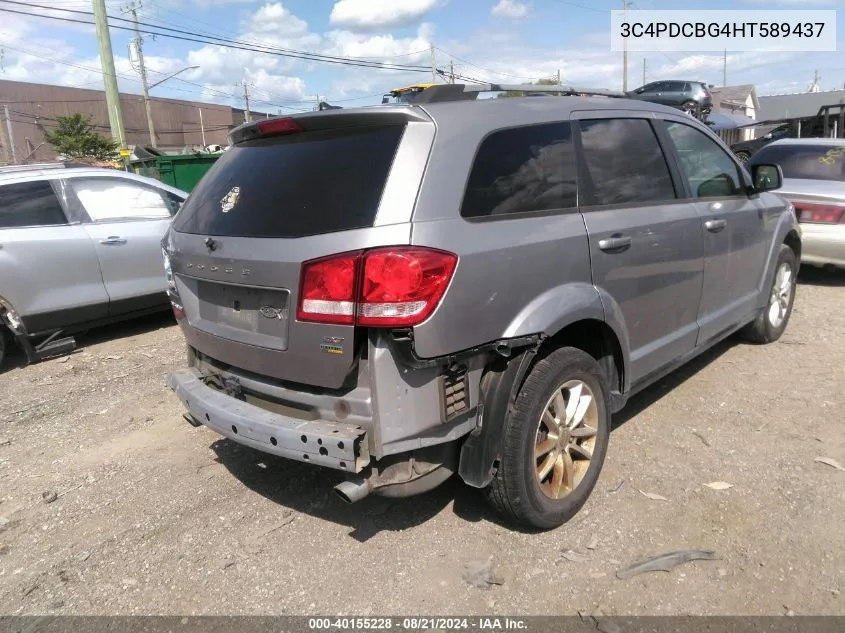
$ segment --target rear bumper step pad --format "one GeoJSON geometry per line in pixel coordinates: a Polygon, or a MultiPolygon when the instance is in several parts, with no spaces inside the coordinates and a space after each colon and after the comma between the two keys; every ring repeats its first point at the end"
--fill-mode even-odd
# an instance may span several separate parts
{"type": "Polygon", "coordinates": [[[198,370],[192,367],[171,372],[167,377],[167,384],[176,394],[195,420],[235,442],[272,454],[297,461],[311,463],[347,472],[361,472],[370,462],[366,440],[366,431],[360,426],[323,420],[302,420],[270,412],[232,397],[205,385],[198,370]]]}

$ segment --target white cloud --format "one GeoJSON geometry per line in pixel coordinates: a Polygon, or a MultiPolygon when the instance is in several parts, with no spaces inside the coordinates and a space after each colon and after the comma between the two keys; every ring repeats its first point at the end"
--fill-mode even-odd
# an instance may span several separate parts
{"type": "Polygon", "coordinates": [[[334,31],[327,34],[325,53],[331,55],[361,58],[379,58],[388,63],[398,63],[407,64],[416,63],[423,59],[428,57],[430,45],[434,29],[433,25],[424,22],[419,28],[415,37],[397,38],[390,34],[365,35],[348,31],[334,31]]]}
{"type": "Polygon", "coordinates": [[[193,0],[194,4],[201,8],[219,7],[238,4],[250,4],[255,2],[255,0],[193,0]]]}
{"type": "Polygon", "coordinates": [[[408,26],[417,22],[438,5],[441,0],[338,0],[333,7],[329,19],[331,24],[348,30],[368,32],[408,26]]]}
{"type": "Polygon", "coordinates": [[[521,19],[528,15],[530,9],[528,5],[517,0],[501,0],[490,10],[493,16],[511,19],[521,19]]]}

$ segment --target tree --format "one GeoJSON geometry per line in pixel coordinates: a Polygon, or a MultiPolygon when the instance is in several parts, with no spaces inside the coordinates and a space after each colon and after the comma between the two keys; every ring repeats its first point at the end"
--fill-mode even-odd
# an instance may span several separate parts
{"type": "Polygon", "coordinates": [[[57,129],[45,132],[45,140],[51,144],[61,156],[73,159],[91,158],[98,160],[107,160],[115,158],[118,143],[94,131],[94,127],[91,123],[91,117],[85,117],[81,114],[77,113],[69,116],[57,116],[57,129]]]}
{"type": "MultiPolygon", "coordinates": [[[[555,79],[540,79],[534,82],[530,82],[526,85],[554,86],[559,84],[555,79]]],[[[506,91],[499,94],[497,98],[518,97],[525,96],[530,93],[519,91],[506,91]]],[[[549,94],[555,94],[553,93],[546,93],[549,94]]]]}

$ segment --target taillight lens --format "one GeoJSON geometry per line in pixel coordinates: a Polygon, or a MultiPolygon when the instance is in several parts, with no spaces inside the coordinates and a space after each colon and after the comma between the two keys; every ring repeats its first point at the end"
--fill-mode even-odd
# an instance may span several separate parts
{"type": "Polygon", "coordinates": [[[257,122],[256,126],[260,135],[265,136],[288,134],[292,134],[302,132],[303,128],[293,118],[274,118],[272,119],[267,119],[257,122]]]}
{"type": "Polygon", "coordinates": [[[432,249],[417,247],[388,247],[316,260],[303,264],[302,280],[297,318],[301,321],[348,324],[376,327],[409,327],[421,323],[433,313],[443,296],[454,272],[458,259],[454,254],[432,249]]]}
{"type": "Polygon", "coordinates": [[[360,253],[356,253],[307,262],[303,265],[301,286],[297,319],[304,321],[314,321],[326,323],[353,324],[355,312],[355,291],[360,253]]]}
{"type": "Polygon", "coordinates": [[[427,249],[409,247],[371,251],[364,255],[363,271],[357,318],[358,325],[379,326],[408,326],[421,323],[433,312],[443,295],[455,269],[457,258],[454,254],[427,249]]]}
{"type": "Polygon", "coordinates": [[[838,223],[845,223],[845,206],[839,205],[831,205],[807,203],[794,203],[797,215],[800,222],[833,224],[838,223]]]}

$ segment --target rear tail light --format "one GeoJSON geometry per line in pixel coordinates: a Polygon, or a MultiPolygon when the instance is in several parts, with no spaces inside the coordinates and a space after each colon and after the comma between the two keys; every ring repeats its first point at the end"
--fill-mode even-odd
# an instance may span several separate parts
{"type": "Polygon", "coordinates": [[[375,327],[408,327],[420,324],[434,312],[450,282],[458,260],[457,255],[437,250],[418,247],[390,247],[329,257],[303,263],[297,320],[326,323],[353,324],[375,327]]]}
{"type": "Polygon", "coordinates": [[[845,223],[845,206],[841,205],[813,204],[814,203],[794,203],[796,213],[800,222],[819,223],[833,224],[840,223],[845,223]]]}
{"type": "Polygon", "coordinates": [[[229,137],[229,141],[232,146],[243,142],[266,137],[295,134],[304,132],[304,128],[295,119],[288,117],[276,117],[278,118],[265,119],[252,123],[246,123],[241,125],[230,132],[229,137]]]}
{"type": "Polygon", "coordinates": [[[355,285],[358,269],[359,253],[312,261],[303,265],[298,314],[298,320],[311,320],[326,323],[353,324],[355,312],[355,285]]]}
{"type": "Polygon", "coordinates": [[[299,133],[304,129],[292,118],[275,118],[273,119],[267,119],[257,122],[256,126],[260,135],[265,136],[299,133]]]}

